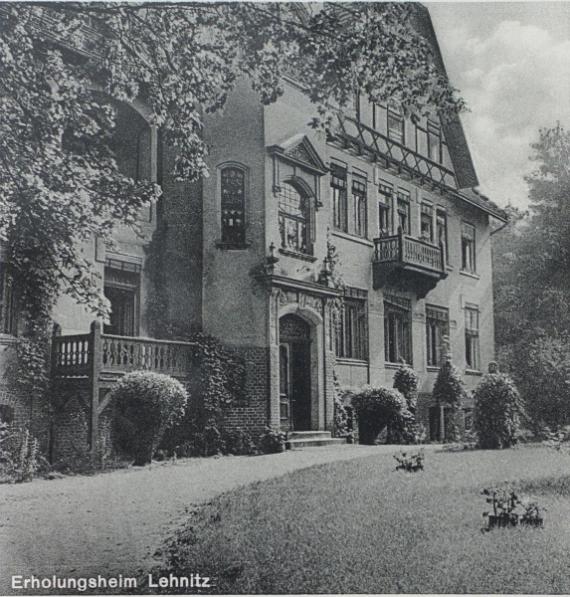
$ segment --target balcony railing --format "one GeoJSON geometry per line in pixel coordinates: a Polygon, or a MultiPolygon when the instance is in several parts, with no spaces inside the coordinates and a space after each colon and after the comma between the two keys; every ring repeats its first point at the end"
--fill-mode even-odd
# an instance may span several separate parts
{"type": "Polygon", "coordinates": [[[446,167],[420,154],[366,125],[352,118],[339,114],[337,130],[332,135],[331,140],[336,141],[346,148],[361,154],[367,154],[372,161],[382,163],[387,168],[393,168],[406,171],[411,178],[417,178],[423,181],[428,181],[439,187],[457,189],[458,187],[454,172],[446,167]]]}
{"type": "Polygon", "coordinates": [[[194,361],[195,345],[191,343],[103,334],[99,325],[93,325],[89,334],[75,335],[54,335],[52,345],[52,374],[54,378],[85,378],[104,373],[124,373],[136,370],[152,371],[182,378],[187,377],[194,361]]]}
{"type": "Polygon", "coordinates": [[[387,284],[408,288],[415,289],[419,298],[423,298],[428,291],[434,288],[438,281],[446,277],[446,269],[445,250],[443,246],[437,246],[429,242],[403,234],[401,228],[396,235],[374,239],[375,245],[373,267],[373,282],[374,288],[381,288],[387,284]]]}

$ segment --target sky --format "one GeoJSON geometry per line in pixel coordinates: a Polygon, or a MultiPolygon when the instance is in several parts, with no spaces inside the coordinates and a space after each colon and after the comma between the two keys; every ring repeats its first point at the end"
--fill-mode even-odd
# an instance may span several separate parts
{"type": "Polygon", "coordinates": [[[523,208],[528,205],[527,188],[524,178],[537,165],[529,159],[532,152],[530,144],[538,139],[538,129],[555,126],[557,121],[570,130],[570,2],[427,2],[451,83],[466,101],[470,110],[461,117],[480,183],[479,189],[502,207],[509,203],[523,208]]]}

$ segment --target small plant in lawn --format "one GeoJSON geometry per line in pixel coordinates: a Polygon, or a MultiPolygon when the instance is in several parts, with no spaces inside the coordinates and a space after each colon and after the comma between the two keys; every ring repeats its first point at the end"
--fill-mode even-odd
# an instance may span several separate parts
{"type": "Polygon", "coordinates": [[[407,472],[416,472],[424,469],[424,462],[425,458],[423,450],[418,451],[420,452],[410,454],[403,452],[393,455],[397,462],[396,470],[403,470],[407,472]]]}
{"type": "Polygon", "coordinates": [[[150,462],[166,430],[170,428],[184,416],[188,396],[187,392],[180,382],[166,375],[150,372],[137,371],[127,374],[112,388],[111,394],[114,405],[113,435],[119,448],[126,454],[134,458],[134,465],[143,466],[150,462]]]}
{"type": "Polygon", "coordinates": [[[542,513],[547,510],[539,505],[535,499],[520,495],[511,488],[506,487],[504,488],[484,488],[481,493],[486,497],[486,502],[492,505],[492,513],[488,511],[483,513],[483,516],[487,518],[487,531],[496,528],[513,527],[518,525],[539,527],[543,527],[543,518],[542,513]]]}
{"type": "Polygon", "coordinates": [[[269,427],[267,427],[264,433],[259,437],[259,447],[262,453],[267,454],[285,452],[285,445],[286,437],[284,433],[269,427]]]}

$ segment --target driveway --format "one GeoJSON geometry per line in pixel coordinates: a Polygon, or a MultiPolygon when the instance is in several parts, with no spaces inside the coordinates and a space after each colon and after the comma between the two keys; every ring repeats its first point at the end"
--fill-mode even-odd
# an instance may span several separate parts
{"type": "Polygon", "coordinates": [[[186,510],[221,493],[243,485],[281,475],[316,464],[395,452],[399,446],[355,446],[344,445],[293,451],[280,454],[253,457],[231,457],[181,460],[176,463],[162,463],[139,469],[127,469],[91,476],[70,477],[53,481],[39,480],[24,485],[0,485],[0,595],[16,594],[11,587],[11,575],[74,577],[101,574],[131,576],[152,558],[154,551],[169,534],[182,523],[186,510]]]}

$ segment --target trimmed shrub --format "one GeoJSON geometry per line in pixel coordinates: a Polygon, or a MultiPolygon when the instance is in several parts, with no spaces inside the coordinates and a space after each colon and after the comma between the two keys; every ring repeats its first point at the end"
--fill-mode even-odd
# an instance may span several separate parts
{"type": "Polygon", "coordinates": [[[406,399],[409,411],[415,413],[417,398],[417,394],[419,382],[419,377],[412,367],[406,364],[402,364],[396,372],[394,376],[393,387],[401,393],[406,399]]]}
{"type": "Polygon", "coordinates": [[[285,452],[285,442],[286,438],[284,433],[278,430],[268,427],[259,439],[259,447],[262,453],[267,454],[285,452]]]}
{"type": "Polygon", "coordinates": [[[360,443],[369,444],[374,444],[379,434],[386,428],[391,430],[387,436],[387,441],[393,441],[397,430],[402,424],[403,413],[409,414],[405,397],[397,390],[381,387],[366,386],[360,393],[353,395],[353,405],[357,413],[360,443]]]}
{"type": "Polygon", "coordinates": [[[172,427],[183,418],[188,397],[187,391],[180,382],[169,376],[152,372],[137,371],[125,375],[110,391],[114,405],[113,435],[118,449],[134,458],[134,464],[141,466],[151,462],[152,457],[166,430],[172,427]]]}
{"type": "Polygon", "coordinates": [[[489,449],[510,447],[516,443],[523,411],[520,395],[511,378],[504,374],[496,373],[491,373],[484,376],[474,393],[475,406],[474,411],[474,427],[477,433],[480,447],[489,449]]]}
{"type": "Polygon", "coordinates": [[[438,406],[448,406],[451,410],[450,415],[447,421],[444,440],[451,442],[456,442],[460,440],[460,433],[458,423],[459,414],[465,394],[465,390],[463,382],[459,373],[452,363],[450,359],[446,359],[439,371],[432,394],[433,398],[438,406]]]}

